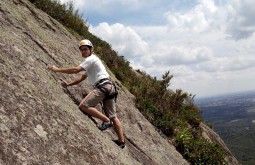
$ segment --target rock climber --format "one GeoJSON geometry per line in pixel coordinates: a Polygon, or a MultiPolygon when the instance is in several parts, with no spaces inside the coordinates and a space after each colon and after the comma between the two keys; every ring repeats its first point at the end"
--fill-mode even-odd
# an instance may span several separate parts
{"type": "Polygon", "coordinates": [[[102,131],[112,126],[113,125],[116,133],[118,137],[118,140],[113,140],[116,144],[122,148],[126,147],[125,146],[125,139],[121,122],[120,121],[116,114],[116,109],[115,102],[117,90],[115,85],[110,79],[105,67],[100,59],[94,54],[93,49],[93,45],[88,38],[80,41],[79,45],[79,49],[84,60],[79,66],[67,68],[61,68],[54,66],[48,66],[48,70],[55,72],[70,74],[76,74],[80,72],[84,72],[85,73],[69,82],[62,80],[62,86],[65,87],[71,86],[79,83],[88,78],[89,84],[93,86],[93,90],[89,92],[89,93],[81,102],[79,106],[80,110],[81,110],[90,115],[103,121],[98,127],[102,131]],[[105,114],[102,113],[95,108],[101,101],[103,104],[105,114]]]}

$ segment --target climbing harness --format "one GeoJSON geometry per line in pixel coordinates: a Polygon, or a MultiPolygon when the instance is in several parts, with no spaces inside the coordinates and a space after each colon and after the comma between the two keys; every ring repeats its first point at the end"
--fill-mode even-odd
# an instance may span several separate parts
{"type": "Polygon", "coordinates": [[[95,87],[97,88],[106,95],[105,99],[104,100],[114,99],[115,103],[117,100],[118,91],[116,86],[114,82],[113,83],[110,79],[106,78],[103,78],[105,79],[102,79],[96,83],[95,87]],[[108,85],[106,84],[111,84],[111,88],[110,90],[105,87],[105,85],[108,85]]]}

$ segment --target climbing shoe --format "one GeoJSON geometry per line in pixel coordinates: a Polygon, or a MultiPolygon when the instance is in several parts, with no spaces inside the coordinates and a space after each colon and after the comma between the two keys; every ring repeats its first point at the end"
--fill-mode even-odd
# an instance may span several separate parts
{"type": "Polygon", "coordinates": [[[118,140],[111,140],[114,142],[121,148],[124,148],[125,146],[125,142],[121,142],[118,140]]]}
{"type": "Polygon", "coordinates": [[[102,131],[107,129],[108,128],[113,126],[114,125],[110,122],[103,122],[102,124],[97,127],[102,131]]]}

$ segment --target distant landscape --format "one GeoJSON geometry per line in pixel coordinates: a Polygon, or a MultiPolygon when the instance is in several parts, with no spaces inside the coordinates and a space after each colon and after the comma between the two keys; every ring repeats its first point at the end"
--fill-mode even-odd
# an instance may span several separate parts
{"type": "Polygon", "coordinates": [[[243,92],[232,94],[211,97],[203,98],[196,99],[195,101],[198,106],[202,111],[202,117],[208,124],[212,126],[215,131],[219,134],[233,154],[239,161],[243,165],[255,165],[255,91],[251,91],[249,92],[243,92]]]}

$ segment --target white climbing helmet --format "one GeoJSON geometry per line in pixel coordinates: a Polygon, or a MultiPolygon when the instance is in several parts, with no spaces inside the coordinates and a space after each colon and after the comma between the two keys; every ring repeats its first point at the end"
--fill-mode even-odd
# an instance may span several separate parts
{"type": "Polygon", "coordinates": [[[92,43],[87,39],[83,39],[85,40],[81,40],[79,45],[79,49],[81,46],[86,46],[93,47],[92,43]]]}

